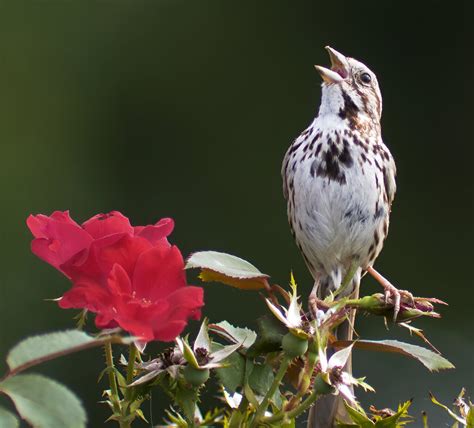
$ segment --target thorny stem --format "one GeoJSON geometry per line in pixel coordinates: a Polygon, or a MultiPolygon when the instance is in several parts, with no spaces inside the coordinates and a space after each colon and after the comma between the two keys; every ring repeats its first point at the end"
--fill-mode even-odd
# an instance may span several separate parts
{"type": "MultiPolygon", "coordinates": [[[[135,345],[132,343],[129,347],[129,359],[128,361],[126,379],[127,385],[130,385],[132,383],[133,379],[135,363],[138,351],[135,345]]],[[[132,390],[131,388],[127,388],[126,399],[130,401],[132,390]]]]}
{"type": "Polygon", "coordinates": [[[111,342],[109,341],[104,344],[105,355],[108,375],[111,394],[110,399],[112,403],[113,409],[115,414],[120,415],[121,413],[121,408],[120,401],[117,384],[114,365],[113,361],[112,346],[111,342]]]}
{"type": "Polygon", "coordinates": [[[270,388],[267,392],[264,398],[258,407],[254,418],[251,427],[257,427],[260,419],[264,414],[269,404],[270,400],[273,396],[284,376],[287,370],[291,360],[291,358],[284,356],[279,368],[276,374],[273,382],[270,388]]]}
{"type": "Polygon", "coordinates": [[[266,423],[270,423],[277,422],[285,418],[290,419],[290,420],[295,418],[308,409],[319,397],[321,395],[319,391],[315,388],[311,394],[298,406],[288,412],[281,412],[272,416],[268,417],[262,419],[262,422],[266,423]]]}

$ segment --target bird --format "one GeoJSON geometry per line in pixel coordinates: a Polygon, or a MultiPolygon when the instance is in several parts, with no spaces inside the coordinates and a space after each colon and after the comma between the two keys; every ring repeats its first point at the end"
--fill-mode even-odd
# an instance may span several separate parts
{"type": "MultiPolygon", "coordinates": [[[[390,212],[396,191],[396,164],[390,151],[383,141],[381,132],[382,98],[376,75],[366,65],[327,46],[331,67],[314,66],[322,78],[321,102],[318,113],[306,129],[295,139],[286,152],[282,165],[283,194],[287,202],[287,211],[290,228],[297,245],[314,280],[314,285],[309,297],[310,306],[317,299],[323,299],[338,290],[345,277],[348,284],[338,297],[349,295],[357,296],[362,275],[369,273],[384,287],[386,299],[394,303],[395,318],[400,306],[400,298],[405,292],[400,291],[372,267],[381,250],[388,233],[390,212]]],[[[311,409],[308,427],[331,428],[336,418],[340,418],[344,411],[341,398],[334,396],[328,396],[321,400],[311,409]]],[[[339,327],[336,334],[339,340],[352,339],[353,329],[347,321],[339,327]]]]}

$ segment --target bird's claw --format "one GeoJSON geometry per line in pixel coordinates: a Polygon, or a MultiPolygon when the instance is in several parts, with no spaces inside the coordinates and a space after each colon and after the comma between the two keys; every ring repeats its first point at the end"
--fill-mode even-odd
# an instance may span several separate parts
{"type": "Polygon", "coordinates": [[[388,283],[383,285],[385,292],[384,291],[385,299],[385,303],[388,304],[392,303],[394,308],[393,313],[393,321],[396,322],[400,309],[402,297],[411,303],[412,307],[416,304],[413,295],[409,291],[405,290],[399,290],[391,284],[388,283]]]}

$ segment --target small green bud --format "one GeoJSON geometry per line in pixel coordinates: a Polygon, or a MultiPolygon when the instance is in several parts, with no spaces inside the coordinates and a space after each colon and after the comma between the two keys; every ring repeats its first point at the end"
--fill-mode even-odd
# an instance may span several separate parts
{"type": "Polygon", "coordinates": [[[282,348],[286,355],[291,358],[295,358],[304,355],[308,348],[308,340],[297,336],[290,332],[289,332],[282,338],[282,348]]]}
{"type": "Polygon", "coordinates": [[[320,394],[325,395],[334,392],[334,388],[332,386],[325,382],[321,374],[318,374],[314,380],[313,389],[319,393],[320,394]]]}
{"type": "Polygon", "coordinates": [[[209,378],[210,374],[209,369],[199,369],[189,365],[184,368],[183,373],[184,379],[191,385],[196,387],[200,386],[206,382],[209,378]]]}

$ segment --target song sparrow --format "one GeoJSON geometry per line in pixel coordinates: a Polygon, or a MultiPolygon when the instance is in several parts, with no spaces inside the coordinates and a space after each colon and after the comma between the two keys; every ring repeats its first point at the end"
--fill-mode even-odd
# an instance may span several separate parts
{"type": "MultiPolygon", "coordinates": [[[[382,98],[375,74],[359,61],[345,56],[330,47],[326,47],[332,63],[331,69],[316,66],[323,79],[321,104],[317,116],[308,127],[292,144],[286,153],[282,166],[283,190],[287,203],[289,223],[295,240],[314,279],[314,287],[310,297],[324,298],[340,286],[343,278],[350,273],[354,276],[343,294],[357,293],[362,274],[368,271],[385,287],[387,298],[392,298],[395,306],[399,306],[400,294],[390,283],[373,270],[372,265],[380,252],[388,232],[390,210],[396,188],[395,180],[396,170],[394,159],[382,140],[380,122],[382,110],[382,98]]],[[[333,396],[317,405],[310,418],[314,427],[323,428],[331,427],[342,406],[338,398],[333,396]]],[[[344,324],[337,333],[339,339],[352,338],[352,329],[344,324]]]]}

